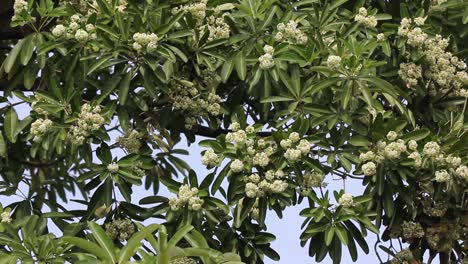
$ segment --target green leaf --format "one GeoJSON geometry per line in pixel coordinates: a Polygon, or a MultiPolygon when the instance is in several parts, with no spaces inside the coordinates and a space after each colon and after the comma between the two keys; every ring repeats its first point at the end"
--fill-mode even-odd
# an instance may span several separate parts
{"type": "Polygon", "coordinates": [[[100,67],[110,60],[113,56],[114,55],[109,55],[102,57],[95,61],[89,68],[87,72],[87,75],[89,75],[95,71],[99,69],[100,69],[100,67]]]}
{"type": "Polygon", "coordinates": [[[326,246],[329,246],[331,243],[333,239],[335,231],[335,228],[333,227],[328,228],[325,232],[325,242],[326,246]]]}
{"type": "Polygon", "coordinates": [[[304,93],[311,93],[308,95],[312,95],[322,90],[331,86],[341,80],[341,78],[337,77],[331,77],[313,84],[306,88],[304,93]]]}
{"type": "Polygon", "coordinates": [[[176,246],[179,241],[188,233],[195,227],[191,226],[190,224],[179,229],[171,238],[168,242],[167,244],[167,248],[169,249],[176,246]]]}
{"type": "Polygon", "coordinates": [[[7,153],[6,144],[2,133],[0,130],[0,157],[1,157],[5,158],[7,153]]]}
{"type": "Polygon", "coordinates": [[[347,245],[348,243],[348,238],[346,230],[340,225],[337,225],[336,228],[336,233],[339,239],[343,244],[347,245]]]}
{"type": "Polygon", "coordinates": [[[10,73],[10,72],[13,67],[13,66],[17,60],[17,58],[20,52],[25,41],[25,39],[21,39],[10,52],[4,62],[4,70],[6,73],[10,73]]]}
{"type": "Polygon", "coordinates": [[[23,66],[27,65],[31,58],[33,54],[35,43],[35,34],[32,34],[30,35],[24,39],[23,47],[22,47],[20,55],[20,61],[23,66]]]}
{"type": "Polygon", "coordinates": [[[361,146],[366,147],[370,145],[370,143],[368,139],[366,137],[358,135],[353,135],[348,141],[349,144],[355,146],[361,146]]]}
{"type": "Polygon", "coordinates": [[[420,129],[407,133],[399,138],[406,141],[413,140],[418,141],[423,139],[430,135],[430,131],[428,129],[424,128],[420,129]]]}
{"type": "Polygon", "coordinates": [[[121,105],[125,105],[126,102],[128,97],[130,85],[131,80],[133,75],[133,71],[128,71],[120,82],[119,87],[118,98],[120,106],[121,105]]]}
{"type": "Polygon", "coordinates": [[[266,98],[265,98],[260,101],[262,103],[282,102],[289,101],[295,101],[296,99],[290,97],[282,96],[271,96],[266,98]]]}
{"type": "Polygon", "coordinates": [[[68,237],[66,236],[61,239],[64,241],[79,247],[88,252],[89,252],[103,260],[111,262],[112,260],[108,255],[104,253],[103,249],[96,244],[88,241],[84,239],[76,237],[68,237]]]}
{"type": "Polygon", "coordinates": [[[103,228],[94,222],[88,222],[88,227],[92,230],[93,234],[93,236],[102,248],[106,255],[112,262],[112,263],[116,263],[117,262],[116,251],[117,249],[110,238],[108,236],[103,228]]]}
{"type": "Polygon", "coordinates": [[[135,253],[138,249],[142,243],[141,241],[145,238],[149,236],[153,236],[152,232],[154,232],[158,229],[160,225],[158,224],[152,224],[146,227],[145,227],[139,231],[130,238],[125,246],[120,250],[119,264],[125,264],[135,253]]]}
{"type": "Polygon", "coordinates": [[[234,67],[234,63],[233,56],[229,56],[224,63],[221,72],[221,79],[223,83],[226,83],[230,76],[234,67]]]}
{"type": "Polygon", "coordinates": [[[246,76],[246,72],[247,70],[246,66],[245,57],[242,51],[238,52],[234,59],[236,71],[238,75],[238,76],[241,80],[245,80],[246,76]]]}
{"type": "Polygon", "coordinates": [[[15,143],[17,138],[17,132],[16,134],[18,121],[18,116],[14,108],[12,107],[7,111],[4,122],[4,127],[5,135],[8,140],[13,143],[15,143]]]}

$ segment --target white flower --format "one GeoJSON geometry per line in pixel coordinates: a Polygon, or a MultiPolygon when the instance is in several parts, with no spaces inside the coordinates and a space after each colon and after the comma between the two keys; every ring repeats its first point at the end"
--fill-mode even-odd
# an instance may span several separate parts
{"type": "Polygon", "coordinates": [[[246,184],[245,189],[246,196],[250,198],[256,198],[259,192],[259,187],[255,184],[250,182],[246,184]]]}
{"type": "Polygon", "coordinates": [[[253,183],[259,183],[261,179],[259,175],[255,173],[256,174],[251,174],[248,178],[249,181],[253,183]]]}
{"type": "Polygon", "coordinates": [[[330,69],[334,70],[338,69],[341,65],[342,60],[341,57],[333,55],[330,55],[327,59],[327,65],[330,69]]]}
{"type": "Polygon", "coordinates": [[[320,172],[315,171],[313,172],[308,172],[304,174],[303,179],[302,189],[307,192],[307,191],[313,187],[321,187],[325,176],[324,174],[320,172]]]}
{"type": "Polygon", "coordinates": [[[273,47],[269,45],[265,45],[263,49],[266,54],[268,54],[273,55],[274,51],[274,48],[273,47]]]}
{"type": "Polygon", "coordinates": [[[414,140],[410,140],[408,143],[408,148],[411,150],[416,151],[418,146],[417,142],[414,140]]]}
{"type": "Polygon", "coordinates": [[[34,134],[33,141],[37,142],[41,141],[43,136],[51,129],[53,122],[51,121],[52,120],[39,118],[34,122],[31,125],[31,127],[30,132],[33,136],[34,134]]]}
{"type": "Polygon", "coordinates": [[[458,167],[461,163],[461,158],[459,157],[454,156],[450,155],[448,155],[445,159],[445,161],[449,166],[454,167],[458,167]]]}
{"type": "Polygon", "coordinates": [[[283,149],[287,149],[287,148],[291,147],[292,143],[293,142],[289,139],[284,139],[280,141],[280,145],[283,149]]]}
{"type": "Polygon", "coordinates": [[[353,207],[354,203],[353,200],[353,196],[350,194],[346,194],[345,192],[339,199],[339,204],[344,207],[347,208],[353,207]]]}
{"type": "Polygon", "coordinates": [[[117,137],[116,142],[118,144],[124,148],[130,153],[138,153],[142,145],[141,141],[140,140],[142,139],[142,135],[137,131],[136,130],[132,130],[126,137],[120,137],[122,136],[117,137]]]}
{"type": "Polygon", "coordinates": [[[376,173],[376,168],[377,168],[375,163],[373,162],[368,162],[364,164],[363,163],[362,168],[364,175],[369,176],[375,175],[376,173]]]}
{"type": "Polygon", "coordinates": [[[400,66],[398,73],[401,79],[406,82],[406,86],[410,88],[415,86],[418,82],[418,79],[422,77],[422,67],[413,63],[401,63],[400,66]]]}
{"type": "Polygon", "coordinates": [[[423,154],[429,157],[435,157],[439,154],[440,148],[440,147],[437,142],[434,142],[432,141],[425,144],[423,150],[423,154]]]}
{"type": "Polygon", "coordinates": [[[235,173],[238,173],[243,171],[244,165],[242,161],[238,159],[234,160],[230,165],[230,169],[235,173]]]}
{"type": "Polygon", "coordinates": [[[284,155],[284,156],[288,161],[293,162],[294,162],[300,159],[302,155],[302,154],[301,150],[297,149],[294,149],[290,148],[288,149],[287,149],[284,155]]]}
{"type": "Polygon", "coordinates": [[[246,133],[250,134],[255,133],[255,128],[252,126],[247,126],[245,130],[246,132],[246,133]]]}
{"type": "Polygon", "coordinates": [[[274,67],[275,63],[273,59],[273,58],[272,54],[268,53],[261,55],[258,60],[259,60],[260,64],[260,68],[263,69],[269,69],[273,67],[274,67]]]}
{"type": "Polygon", "coordinates": [[[450,180],[450,174],[445,170],[435,171],[435,180],[440,183],[447,182],[450,180]]]}
{"type": "Polygon", "coordinates": [[[231,125],[231,127],[232,131],[236,132],[241,128],[239,123],[237,122],[233,122],[231,125]]]}
{"type": "Polygon", "coordinates": [[[414,21],[416,25],[420,26],[424,25],[425,21],[427,18],[428,17],[418,17],[414,19],[414,21]]]}
{"type": "Polygon", "coordinates": [[[299,133],[295,132],[292,132],[289,136],[289,141],[290,139],[292,143],[295,143],[299,141],[300,140],[300,136],[299,133]]]}
{"type": "Polygon", "coordinates": [[[364,17],[367,16],[367,12],[366,8],[362,7],[357,11],[359,11],[359,15],[364,16],[364,17]]]}
{"type": "Polygon", "coordinates": [[[78,29],[75,34],[75,39],[80,42],[86,42],[88,39],[89,35],[86,31],[82,29],[78,29]]]}
{"type": "Polygon", "coordinates": [[[376,38],[378,39],[376,40],[380,42],[385,40],[385,35],[383,33],[378,33],[380,34],[377,34],[376,38]]]}
{"type": "Polygon", "coordinates": [[[60,25],[56,25],[52,31],[53,36],[58,37],[60,37],[64,35],[66,31],[65,25],[64,27],[62,24],[58,24],[60,25]]]}
{"type": "Polygon", "coordinates": [[[219,161],[219,157],[218,156],[214,151],[213,149],[207,149],[202,157],[202,164],[206,166],[215,166],[217,165],[219,161]]]}
{"type": "Polygon", "coordinates": [[[386,138],[390,141],[395,141],[398,136],[398,134],[394,131],[389,131],[386,136],[386,138]]]}
{"type": "Polygon", "coordinates": [[[269,162],[269,158],[267,154],[264,152],[258,152],[253,158],[253,164],[256,165],[263,167],[265,167],[267,166],[269,162]]]}
{"type": "Polygon", "coordinates": [[[117,173],[119,170],[119,165],[116,163],[114,162],[107,165],[107,170],[112,173],[117,173]]]}
{"type": "Polygon", "coordinates": [[[414,160],[415,166],[415,167],[419,168],[422,164],[422,158],[419,152],[415,151],[416,152],[413,152],[407,157],[414,160]]]}
{"type": "Polygon", "coordinates": [[[11,223],[12,219],[9,212],[5,211],[1,213],[0,216],[1,220],[0,222],[3,223],[11,223]]]}
{"type": "Polygon", "coordinates": [[[464,165],[459,166],[456,170],[456,174],[461,177],[467,181],[468,181],[468,167],[464,165]]]}
{"type": "Polygon", "coordinates": [[[373,151],[369,151],[365,153],[361,153],[359,157],[360,161],[362,162],[371,161],[375,159],[375,153],[373,151]]]}

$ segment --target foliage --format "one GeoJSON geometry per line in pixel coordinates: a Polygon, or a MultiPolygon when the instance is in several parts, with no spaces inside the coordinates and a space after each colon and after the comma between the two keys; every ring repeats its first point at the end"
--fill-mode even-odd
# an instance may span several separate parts
{"type": "Polygon", "coordinates": [[[468,92],[467,54],[468,4],[462,0],[381,1],[377,0],[215,0],[211,1],[127,0],[18,0],[8,1],[10,32],[0,31],[0,83],[3,92],[0,98],[0,191],[3,196],[21,196],[18,201],[1,208],[0,240],[2,261],[29,263],[200,263],[263,263],[266,257],[278,261],[280,257],[270,244],[276,237],[267,231],[267,211],[272,210],[281,218],[286,207],[308,203],[300,215],[305,218],[300,244],[309,247],[309,255],[319,262],[329,255],[334,263],[341,263],[343,246],[355,262],[358,258],[357,244],[366,254],[370,250],[365,238],[369,230],[380,237],[375,247],[394,257],[392,263],[432,261],[437,256],[441,263],[460,263],[467,258],[468,124],[465,120],[468,92]],[[208,175],[197,174],[181,155],[187,155],[180,142],[184,137],[190,145],[197,140],[204,149],[201,162],[211,171],[208,175]],[[362,194],[355,196],[342,191],[329,191],[325,180],[362,181],[362,194]],[[395,239],[408,244],[409,249],[398,252],[393,246],[395,239]],[[135,202],[134,191],[146,189],[146,197],[135,202]],[[80,203],[81,210],[70,210],[69,202],[80,203]],[[171,198],[160,195],[163,188],[175,194],[171,198]],[[48,234],[54,225],[64,236],[48,234]],[[20,117],[20,109],[31,109],[25,117],[20,117]],[[145,225],[156,220],[162,223],[145,225]]]}

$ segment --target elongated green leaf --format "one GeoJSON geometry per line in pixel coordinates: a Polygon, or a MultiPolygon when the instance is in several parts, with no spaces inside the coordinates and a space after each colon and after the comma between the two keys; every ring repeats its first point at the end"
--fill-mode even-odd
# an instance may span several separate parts
{"type": "Polygon", "coordinates": [[[88,252],[89,252],[98,257],[102,260],[108,261],[112,261],[112,260],[99,245],[96,244],[88,241],[84,239],[76,237],[68,237],[66,236],[61,239],[64,241],[79,247],[88,252]]]}
{"type": "Polygon", "coordinates": [[[4,62],[4,69],[6,73],[10,73],[11,69],[12,69],[14,64],[17,60],[17,58],[22,48],[24,43],[25,43],[25,39],[21,39],[10,52],[4,62]]]}
{"type": "Polygon", "coordinates": [[[119,264],[125,264],[135,253],[141,244],[143,239],[149,236],[153,236],[152,232],[154,232],[158,229],[160,225],[156,224],[152,224],[142,229],[135,234],[130,238],[125,246],[121,249],[119,259],[119,264]]]}
{"type": "Polygon", "coordinates": [[[229,56],[223,65],[221,72],[221,79],[223,83],[226,83],[230,76],[234,67],[234,61],[232,56],[229,56]]]}
{"type": "Polygon", "coordinates": [[[17,131],[18,117],[18,116],[14,108],[10,108],[7,112],[5,117],[4,124],[5,135],[8,140],[13,143],[15,143],[17,134],[16,131],[17,131]]]}
{"type": "Polygon", "coordinates": [[[5,140],[4,139],[2,132],[0,130],[0,157],[1,157],[5,158],[7,153],[5,140]]]}
{"type": "Polygon", "coordinates": [[[271,96],[266,98],[265,98],[261,100],[261,103],[265,103],[280,102],[291,101],[295,101],[295,99],[290,97],[282,96],[271,96]]]}
{"type": "Polygon", "coordinates": [[[335,231],[335,228],[333,227],[328,228],[325,232],[325,242],[326,246],[329,246],[331,243],[333,239],[335,231]]]}
{"type": "Polygon", "coordinates": [[[246,76],[246,72],[247,70],[246,66],[245,57],[242,51],[238,53],[237,54],[234,60],[235,62],[235,66],[238,76],[241,80],[245,80],[246,76]]]}
{"type": "Polygon", "coordinates": [[[108,55],[100,58],[91,65],[88,70],[87,75],[89,75],[100,68],[103,65],[110,60],[113,56],[114,55],[108,55]]]}
{"type": "Polygon", "coordinates": [[[176,246],[179,241],[188,233],[194,228],[194,227],[190,225],[187,225],[178,230],[171,238],[168,242],[167,245],[167,246],[169,249],[176,246]]]}
{"type": "Polygon", "coordinates": [[[24,43],[20,54],[20,61],[22,65],[27,65],[31,58],[33,54],[35,43],[35,38],[36,40],[35,34],[32,34],[30,35],[24,39],[24,43]]]}
{"type": "Polygon", "coordinates": [[[308,95],[312,95],[336,83],[342,79],[338,77],[332,77],[324,80],[320,81],[317,83],[313,84],[306,88],[305,93],[311,93],[308,95]]]}
{"type": "Polygon", "coordinates": [[[93,232],[93,236],[101,247],[102,247],[104,254],[113,262],[111,263],[116,263],[117,261],[116,252],[116,248],[112,241],[108,236],[103,228],[94,222],[88,222],[88,225],[92,232],[93,232]]]}

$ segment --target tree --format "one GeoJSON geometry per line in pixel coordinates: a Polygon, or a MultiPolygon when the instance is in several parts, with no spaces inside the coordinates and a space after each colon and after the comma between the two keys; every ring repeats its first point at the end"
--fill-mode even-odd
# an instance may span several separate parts
{"type": "Polygon", "coordinates": [[[358,258],[357,247],[368,253],[367,232],[374,232],[381,238],[373,248],[393,257],[390,263],[429,263],[438,258],[440,263],[467,263],[468,229],[468,124],[465,120],[468,90],[467,58],[468,2],[461,0],[378,1],[374,0],[265,0],[162,1],[113,0],[9,0],[0,7],[0,81],[3,96],[0,100],[0,189],[2,196],[21,196],[20,201],[0,207],[0,263],[263,263],[264,259],[280,260],[270,243],[276,236],[266,231],[266,211],[273,210],[280,218],[285,207],[307,204],[300,242],[319,263],[328,255],[338,264],[346,247],[355,262],[358,258]],[[202,163],[212,171],[207,175],[197,174],[181,155],[188,155],[181,142],[196,143],[207,149],[202,153],[202,163]],[[362,195],[328,191],[324,180],[333,177],[362,182],[362,195]],[[139,202],[131,197],[138,185],[148,193],[139,202]],[[396,241],[407,244],[402,252],[391,245],[396,241]],[[175,194],[171,197],[158,195],[163,187],[175,194]],[[83,206],[81,210],[69,209],[71,200],[83,206]],[[18,109],[28,109],[28,116],[19,118],[18,109]],[[48,233],[55,226],[63,235],[48,233]],[[142,224],[159,219],[160,224],[142,224]]]}

